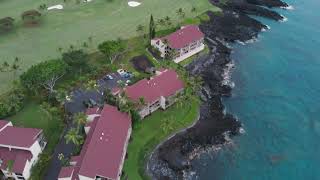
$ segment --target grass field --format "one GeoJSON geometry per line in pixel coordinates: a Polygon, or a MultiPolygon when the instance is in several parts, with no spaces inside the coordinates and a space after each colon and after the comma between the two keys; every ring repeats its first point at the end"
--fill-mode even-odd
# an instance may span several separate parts
{"type": "MultiPolygon", "coordinates": [[[[93,37],[89,44],[89,50],[94,50],[98,43],[110,39],[114,39],[120,37],[124,39],[137,35],[136,28],[138,24],[148,25],[150,14],[154,15],[155,19],[169,16],[172,20],[173,24],[180,20],[176,13],[176,9],[183,8],[187,18],[196,16],[208,10],[216,11],[220,10],[213,6],[206,0],[140,0],[141,4],[140,6],[133,8],[127,5],[128,0],[114,0],[110,2],[106,0],[95,0],[89,3],[84,3],[76,4],[74,0],[67,0],[67,3],[63,3],[63,0],[2,0],[0,3],[0,18],[8,16],[15,18],[15,27],[13,31],[6,34],[0,34],[0,64],[4,61],[12,62],[16,56],[22,60],[22,71],[34,64],[49,59],[59,57],[61,53],[57,50],[60,48],[66,49],[72,45],[80,48],[82,44],[89,41],[89,37],[93,37]],[[22,22],[20,16],[23,11],[32,9],[36,9],[45,2],[49,6],[59,4],[64,6],[64,10],[42,11],[43,15],[40,24],[36,27],[25,27],[22,22]],[[192,7],[196,7],[196,12],[191,12],[192,7]]],[[[10,73],[0,73],[0,93],[8,89],[8,85],[12,80],[14,76],[10,73]]]]}
{"type": "Polygon", "coordinates": [[[138,180],[147,179],[144,173],[145,164],[147,159],[152,151],[156,146],[158,144],[165,139],[171,134],[175,132],[192,124],[196,119],[198,115],[199,105],[198,101],[194,100],[190,100],[190,103],[181,105],[177,104],[171,107],[165,111],[158,111],[154,113],[139,123],[133,130],[132,139],[129,144],[127,152],[128,152],[128,159],[125,160],[124,168],[123,170],[126,176],[130,179],[138,180]],[[161,128],[163,123],[165,119],[170,120],[172,129],[166,132],[161,128]]]}

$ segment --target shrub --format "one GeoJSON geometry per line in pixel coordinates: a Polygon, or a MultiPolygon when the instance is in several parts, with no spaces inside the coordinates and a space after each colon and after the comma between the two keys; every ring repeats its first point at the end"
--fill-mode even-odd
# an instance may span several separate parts
{"type": "Polygon", "coordinates": [[[0,119],[5,118],[9,116],[13,115],[22,109],[24,104],[25,95],[22,89],[20,88],[16,88],[11,91],[5,94],[1,97],[0,98],[0,119]]]}

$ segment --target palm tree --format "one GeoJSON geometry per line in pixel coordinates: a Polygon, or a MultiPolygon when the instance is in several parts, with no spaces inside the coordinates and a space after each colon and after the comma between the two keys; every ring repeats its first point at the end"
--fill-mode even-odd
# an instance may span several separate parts
{"type": "Polygon", "coordinates": [[[71,128],[64,137],[66,141],[67,145],[68,144],[71,142],[76,145],[81,145],[83,142],[83,138],[82,136],[78,134],[78,130],[75,128],[71,128]]]}
{"type": "Polygon", "coordinates": [[[139,105],[142,106],[146,105],[145,98],[144,97],[140,97],[139,100],[139,105]]]}
{"type": "Polygon", "coordinates": [[[165,19],[167,25],[170,26],[172,25],[171,18],[168,16],[166,16],[165,19]]]}
{"type": "Polygon", "coordinates": [[[87,121],[87,115],[85,113],[81,112],[74,115],[74,117],[73,122],[74,120],[74,122],[77,126],[77,130],[80,131],[80,129],[87,121]]]}
{"type": "Polygon", "coordinates": [[[138,25],[136,30],[138,34],[140,34],[142,37],[144,35],[144,31],[145,27],[144,26],[140,24],[141,25],[138,25]]]}
{"type": "Polygon", "coordinates": [[[21,70],[20,63],[19,65],[20,61],[18,57],[16,57],[13,64],[12,63],[11,70],[13,71],[14,75],[14,79],[15,79],[18,72],[19,71],[21,70]]]}
{"type": "Polygon", "coordinates": [[[5,60],[1,66],[0,71],[3,72],[7,72],[10,66],[8,62],[6,61],[5,60]]]}
{"type": "Polygon", "coordinates": [[[123,89],[122,90],[126,87],[126,83],[124,81],[120,80],[117,82],[119,88],[123,89]]]}
{"type": "Polygon", "coordinates": [[[167,118],[166,118],[162,120],[160,127],[166,134],[170,132],[174,129],[172,124],[173,120],[173,118],[171,117],[167,118]]]}
{"type": "Polygon", "coordinates": [[[185,14],[182,8],[179,8],[176,12],[177,14],[181,19],[185,17],[185,14]]]}
{"type": "Polygon", "coordinates": [[[165,20],[164,19],[160,19],[159,18],[158,23],[160,26],[164,26],[165,24],[165,20]]]}
{"type": "Polygon", "coordinates": [[[194,6],[191,8],[191,12],[196,12],[196,8],[194,6]]]}

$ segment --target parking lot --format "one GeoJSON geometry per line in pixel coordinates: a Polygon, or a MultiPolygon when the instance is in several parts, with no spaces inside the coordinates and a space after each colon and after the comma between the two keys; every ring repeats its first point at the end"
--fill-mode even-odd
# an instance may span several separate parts
{"type": "Polygon", "coordinates": [[[91,101],[96,103],[99,104],[104,104],[102,92],[106,89],[108,89],[112,90],[112,89],[117,87],[119,81],[128,82],[129,82],[132,77],[132,76],[128,77],[124,77],[120,75],[120,74],[116,72],[116,73],[107,74],[102,78],[98,80],[97,79],[97,83],[99,91],[95,90],[87,90],[79,88],[71,92],[71,99],[69,102],[65,103],[65,110],[70,114],[72,114],[84,111],[87,107],[86,108],[85,102],[91,101]],[[109,76],[107,75],[112,76],[112,79],[107,77],[109,76]]]}

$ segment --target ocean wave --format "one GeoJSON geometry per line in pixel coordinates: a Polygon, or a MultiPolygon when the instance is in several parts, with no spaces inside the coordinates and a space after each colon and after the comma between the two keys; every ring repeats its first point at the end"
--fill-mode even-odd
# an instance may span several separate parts
{"type": "Polygon", "coordinates": [[[283,22],[287,22],[288,20],[288,18],[284,17],[286,16],[280,15],[284,18],[283,19],[279,21],[283,22]]]}
{"type": "Polygon", "coordinates": [[[271,29],[271,27],[267,25],[266,26],[265,24],[266,28],[262,28],[261,31],[264,32],[271,29]]]}
{"type": "Polygon", "coordinates": [[[294,10],[294,7],[290,5],[286,6],[284,6],[280,7],[280,8],[288,10],[294,10]]]}
{"type": "Polygon", "coordinates": [[[226,69],[225,67],[223,74],[222,72],[222,77],[223,79],[221,83],[223,84],[221,85],[226,85],[232,88],[236,87],[235,86],[235,83],[231,81],[232,70],[234,67],[235,66],[233,62],[232,61],[226,65],[226,69]]]}

